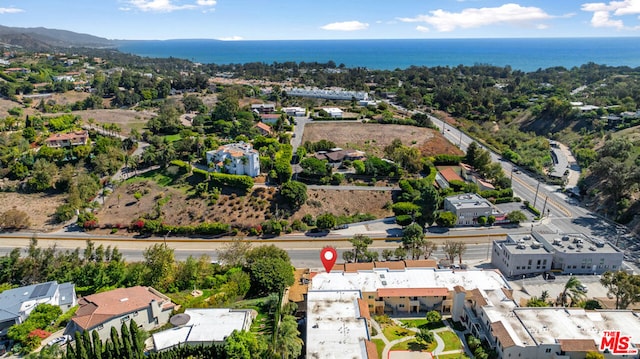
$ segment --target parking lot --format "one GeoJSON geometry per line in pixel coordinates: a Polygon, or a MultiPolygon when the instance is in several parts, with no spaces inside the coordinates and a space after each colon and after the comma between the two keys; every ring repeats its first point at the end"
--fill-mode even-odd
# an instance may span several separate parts
{"type": "MultiPolygon", "coordinates": [[[[558,297],[563,290],[566,283],[569,280],[570,276],[566,275],[558,275],[555,280],[546,280],[541,276],[515,280],[509,280],[509,284],[515,289],[520,289],[526,294],[521,297],[527,299],[534,296],[540,297],[543,291],[547,291],[550,299],[554,299],[558,297]]],[[[576,276],[587,289],[585,296],[588,300],[595,297],[607,297],[607,289],[599,282],[601,275],[581,275],[576,276]]]]}

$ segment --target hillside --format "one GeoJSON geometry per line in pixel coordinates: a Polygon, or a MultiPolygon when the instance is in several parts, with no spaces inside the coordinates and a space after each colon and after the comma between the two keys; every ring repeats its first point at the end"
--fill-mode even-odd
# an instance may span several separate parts
{"type": "Polygon", "coordinates": [[[70,31],[39,27],[35,28],[25,28],[0,26],[0,42],[8,45],[21,47],[28,50],[35,51],[51,50],[58,48],[85,47],[97,48],[112,47],[116,45],[113,41],[103,38],[87,34],[77,33],[70,31]]]}

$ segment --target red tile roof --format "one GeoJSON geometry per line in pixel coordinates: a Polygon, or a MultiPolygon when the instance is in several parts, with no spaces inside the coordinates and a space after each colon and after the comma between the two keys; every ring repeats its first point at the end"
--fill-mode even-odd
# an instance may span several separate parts
{"type": "Polygon", "coordinates": [[[372,342],[368,340],[365,340],[365,347],[367,355],[367,359],[379,359],[378,353],[376,345],[372,342]]]}
{"type": "Polygon", "coordinates": [[[404,262],[400,261],[386,261],[384,262],[374,262],[375,269],[376,268],[384,268],[396,270],[401,270],[405,269],[405,265],[404,262]]]}
{"type": "Polygon", "coordinates": [[[271,126],[268,125],[262,122],[258,122],[255,126],[256,127],[259,129],[263,130],[265,132],[270,134],[272,131],[271,126]]]}
{"type": "Polygon", "coordinates": [[[405,260],[405,266],[408,268],[436,268],[437,266],[437,262],[436,260],[428,259],[424,259],[422,260],[405,260]]]}
{"type": "Polygon", "coordinates": [[[345,263],[345,272],[356,272],[362,270],[372,270],[374,269],[374,265],[371,261],[366,263],[345,263]]]}
{"type": "Polygon", "coordinates": [[[515,346],[515,342],[511,336],[508,332],[502,321],[498,321],[491,324],[491,329],[494,337],[496,337],[501,343],[502,347],[507,348],[515,346]]]}
{"type": "Polygon", "coordinates": [[[358,298],[357,300],[358,308],[359,306],[360,317],[369,320],[371,319],[370,313],[369,309],[368,304],[365,300],[358,298]]]}
{"type": "Polygon", "coordinates": [[[598,349],[594,340],[592,339],[559,339],[558,342],[560,343],[562,351],[571,352],[584,352],[597,351],[598,349]]]}
{"type": "Polygon", "coordinates": [[[378,288],[377,293],[378,297],[401,297],[399,296],[412,297],[414,296],[419,297],[427,297],[446,296],[449,294],[449,290],[446,288],[378,288]]]}
{"type": "Polygon", "coordinates": [[[80,328],[86,329],[90,329],[113,318],[129,313],[147,308],[153,300],[157,301],[163,309],[170,309],[176,306],[169,299],[154,289],[149,287],[136,286],[129,288],[121,288],[80,298],[78,301],[79,307],[72,319],[80,328]]]}
{"type": "Polygon", "coordinates": [[[440,170],[439,172],[444,179],[448,182],[454,181],[455,180],[464,182],[464,181],[451,167],[447,167],[447,168],[440,170]]]}

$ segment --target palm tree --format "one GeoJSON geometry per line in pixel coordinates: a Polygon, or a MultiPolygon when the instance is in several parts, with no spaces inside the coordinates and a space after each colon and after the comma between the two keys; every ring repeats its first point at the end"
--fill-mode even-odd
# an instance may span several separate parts
{"type": "Polygon", "coordinates": [[[562,306],[566,306],[567,302],[567,298],[571,300],[571,307],[586,296],[580,288],[582,284],[578,278],[574,276],[571,276],[565,285],[563,290],[560,295],[560,299],[562,306]]]}

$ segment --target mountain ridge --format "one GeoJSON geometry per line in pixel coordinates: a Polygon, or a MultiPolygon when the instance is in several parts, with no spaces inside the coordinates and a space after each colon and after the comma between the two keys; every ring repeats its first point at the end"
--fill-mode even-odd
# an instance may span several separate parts
{"type": "Polygon", "coordinates": [[[5,45],[21,47],[28,50],[38,51],[47,50],[54,50],[58,48],[71,48],[78,47],[101,48],[110,48],[116,46],[116,41],[92,35],[65,30],[53,29],[42,27],[27,28],[17,27],[12,27],[0,25],[0,43],[4,43],[5,45]]]}

